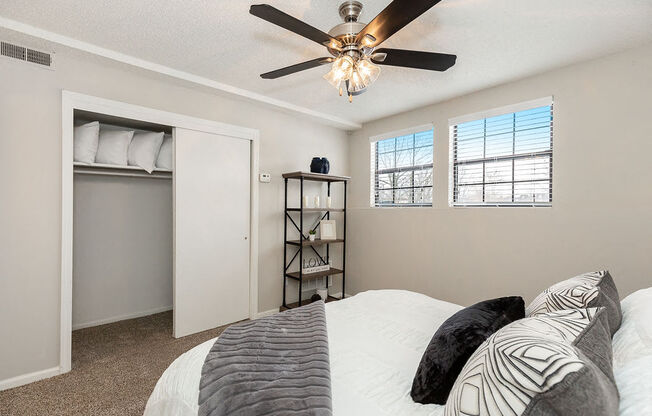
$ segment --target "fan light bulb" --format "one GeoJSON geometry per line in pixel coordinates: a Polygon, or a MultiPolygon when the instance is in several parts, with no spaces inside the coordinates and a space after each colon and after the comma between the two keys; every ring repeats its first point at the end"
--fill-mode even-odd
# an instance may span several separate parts
{"type": "Polygon", "coordinates": [[[360,60],[357,64],[356,69],[364,81],[367,86],[371,84],[376,81],[379,76],[381,71],[380,67],[372,63],[369,59],[365,58],[360,60]]]}
{"type": "Polygon", "coordinates": [[[331,70],[324,77],[327,81],[337,89],[339,89],[342,81],[346,81],[350,78],[353,71],[354,65],[353,59],[349,56],[342,56],[337,58],[333,64],[331,70]]]}
{"type": "Polygon", "coordinates": [[[362,57],[356,61],[350,56],[346,55],[342,55],[333,62],[331,69],[324,77],[329,83],[339,91],[341,97],[345,88],[350,102],[352,102],[352,96],[360,94],[363,90],[376,81],[379,76],[381,70],[379,66],[375,65],[368,57],[362,57]],[[346,84],[344,89],[342,85],[343,81],[346,84]]]}
{"type": "Polygon", "coordinates": [[[352,72],[353,73],[348,83],[348,90],[351,94],[362,90],[368,86],[357,69],[352,72]]]}

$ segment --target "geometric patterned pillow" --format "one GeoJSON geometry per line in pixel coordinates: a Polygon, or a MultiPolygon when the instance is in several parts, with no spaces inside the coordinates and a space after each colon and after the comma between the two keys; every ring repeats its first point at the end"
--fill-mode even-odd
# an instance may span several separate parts
{"type": "Polygon", "coordinates": [[[478,348],[468,361],[457,378],[447,401],[445,411],[445,416],[513,416],[574,415],[615,416],[618,410],[618,392],[614,382],[611,366],[611,345],[608,320],[605,309],[589,308],[546,313],[536,317],[522,319],[506,326],[494,334],[478,348]]]}
{"type": "Polygon", "coordinates": [[[620,326],[622,319],[622,315],[619,296],[613,279],[608,271],[599,271],[579,275],[551,286],[534,299],[526,309],[526,316],[530,317],[539,315],[544,313],[568,309],[596,307],[606,307],[612,336],[620,326]]]}

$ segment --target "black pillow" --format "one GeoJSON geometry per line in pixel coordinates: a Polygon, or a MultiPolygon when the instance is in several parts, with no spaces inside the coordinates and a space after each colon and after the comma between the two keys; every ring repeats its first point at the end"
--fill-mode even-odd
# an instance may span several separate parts
{"type": "Polygon", "coordinates": [[[516,320],[524,318],[525,312],[524,301],[521,297],[513,296],[482,301],[457,312],[445,321],[435,333],[425,351],[417,370],[411,389],[411,396],[415,402],[426,404],[445,404],[454,382],[469,358],[482,343],[494,333],[504,326],[516,320]]]}

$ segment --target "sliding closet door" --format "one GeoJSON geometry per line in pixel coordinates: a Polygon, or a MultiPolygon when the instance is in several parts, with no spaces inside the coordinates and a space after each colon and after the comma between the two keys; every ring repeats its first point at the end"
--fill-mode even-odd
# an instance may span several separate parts
{"type": "Polygon", "coordinates": [[[246,140],[176,128],[174,138],[175,150],[174,183],[175,249],[174,280],[174,337],[180,337],[244,319],[249,318],[249,265],[250,183],[250,142],[246,140]]]}

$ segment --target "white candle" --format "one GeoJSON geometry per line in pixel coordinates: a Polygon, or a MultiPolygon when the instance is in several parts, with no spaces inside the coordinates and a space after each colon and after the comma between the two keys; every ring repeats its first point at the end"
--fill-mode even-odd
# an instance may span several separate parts
{"type": "Polygon", "coordinates": [[[327,198],[327,207],[330,208],[331,208],[332,204],[332,199],[329,195],[327,198]]]}
{"type": "Polygon", "coordinates": [[[316,195],[314,198],[314,206],[315,208],[319,208],[320,206],[320,199],[319,195],[316,195]]]}
{"type": "Polygon", "coordinates": [[[304,206],[305,207],[306,207],[307,209],[309,201],[309,197],[308,196],[304,196],[304,202],[303,200],[304,206]]]}

